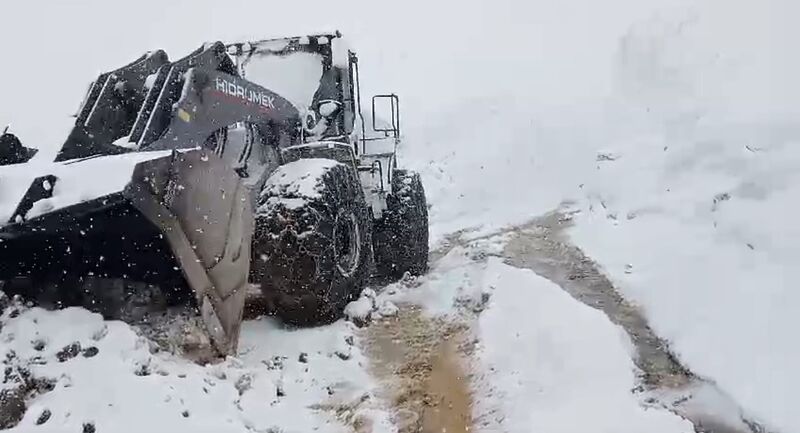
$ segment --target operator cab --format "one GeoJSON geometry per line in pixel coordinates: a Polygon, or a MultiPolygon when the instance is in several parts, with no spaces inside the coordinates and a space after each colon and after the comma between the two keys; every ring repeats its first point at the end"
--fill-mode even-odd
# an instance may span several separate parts
{"type": "Polygon", "coordinates": [[[292,160],[316,155],[354,164],[359,171],[366,195],[373,208],[373,213],[378,219],[386,206],[386,195],[391,192],[391,172],[396,166],[396,149],[400,139],[399,98],[395,94],[377,95],[371,99],[371,115],[368,123],[364,118],[361,101],[358,58],[347,46],[340,32],[230,44],[227,51],[235,60],[240,76],[273,91],[289,100],[301,114],[301,126],[300,142],[282,149],[283,159],[292,160]],[[375,112],[383,108],[380,118],[375,112]]]}
{"type": "Polygon", "coordinates": [[[228,45],[228,52],[235,58],[240,75],[244,78],[271,90],[292,102],[301,114],[303,143],[327,140],[349,142],[353,131],[354,122],[353,91],[349,71],[349,51],[336,51],[344,45],[340,40],[341,35],[337,33],[309,36],[266,40],[228,45]]]}

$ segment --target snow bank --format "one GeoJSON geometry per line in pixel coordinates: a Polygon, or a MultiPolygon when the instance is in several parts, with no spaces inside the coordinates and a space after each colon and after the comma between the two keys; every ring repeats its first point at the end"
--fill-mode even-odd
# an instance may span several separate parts
{"type": "Polygon", "coordinates": [[[604,432],[693,432],[693,425],[668,411],[643,407],[640,400],[632,391],[636,386],[635,367],[631,357],[631,344],[623,330],[610,322],[604,314],[575,300],[557,286],[532,272],[511,267],[496,259],[490,259],[485,269],[484,283],[490,288],[491,297],[486,310],[480,315],[478,333],[480,337],[477,355],[483,371],[474,384],[479,398],[478,421],[482,428],[510,432],[574,432],[581,431],[604,432]]]}
{"type": "Polygon", "coordinates": [[[342,321],[328,327],[305,330],[286,329],[269,320],[246,322],[242,330],[239,356],[215,365],[201,366],[164,354],[151,354],[148,343],[123,322],[104,322],[100,316],[76,307],[53,312],[32,308],[11,319],[11,309],[3,315],[3,328],[0,337],[3,356],[13,351],[22,365],[28,365],[34,376],[54,379],[56,388],[33,399],[20,425],[10,431],[64,432],[82,430],[84,424],[93,424],[97,431],[130,432],[152,431],[195,432],[281,431],[286,432],[338,432],[355,419],[371,424],[376,432],[391,432],[388,416],[371,394],[372,383],[363,366],[364,358],[354,345],[351,325],[342,321]],[[88,353],[58,362],[58,352],[75,341],[88,353]],[[45,408],[51,412],[49,420],[37,427],[36,422],[45,408]],[[349,410],[350,418],[336,418],[344,410],[349,410]]]}

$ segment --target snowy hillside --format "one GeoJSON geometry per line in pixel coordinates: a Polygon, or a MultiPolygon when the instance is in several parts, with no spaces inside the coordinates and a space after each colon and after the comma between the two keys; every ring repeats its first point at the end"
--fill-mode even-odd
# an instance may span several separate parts
{"type": "MultiPolygon", "coordinates": [[[[784,96],[798,91],[795,83],[777,92],[784,66],[769,54],[751,52],[750,62],[696,43],[706,31],[702,17],[681,21],[653,20],[628,32],[619,52],[621,109],[614,115],[636,127],[620,128],[598,148],[597,168],[583,178],[582,196],[576,206],[582,213],[574,233],[575,242],[606,267],[606,271],[631,300],[641,305],[660,335],[670,341],[673,352],[696,373],[712,379],[755,416],[777,431],[798,431],[800,420],[790,403],[800,381],[792,366],[800,362],[800,352],[790,342],[789,330],[800,326],[797,311],[800,300],[791,278],[800,267],[800,227],[796,220],[800,190],[800,123],[790,113],[797,113],[797,104],[786,111],[784,96]]],[[[771,39],[765,50],[775,54],[780,48],[779,29],[757,35],[771,39]]]]}
{"type": "MultiPolygon", "coordinates": [[[[110,431],[401,432],[455,426],[437,421],[442,413],[476,431],[545,432],[693,431],[681,408],[638,389],[646,387],[635,344],[617,320],[566,295],[555,283],[508,263],[515,260],[502,246],[517,233],[538,230],[518,227],[560,208],[566,235],[558,241],[579,247],[634,309],[638,309],[681,366],[731,400],[716,417],[732,423],[750,422],[776,433],[800,432],[800,416],[793,404],[800,381],[800,351],[792,333],[800,327],[800,298],[792,279],[800,268],[800,84],[800,54],[795,46],[800,3],[794,0],[739,1],[711,0],[420,1],[386,2],[367,0],[295,3],[234,0],[229,2],[140,0],[136,2],[32,0],[0,4],[0,37],[11,50],[0,69],[0,128],[8,124],[27,146],[41,148],[37,161],[51,160],[64,138],[87,85],[97,74],[128,62],[147,50],[163,48],[175,59],[211,39],[228,41],[339,29],[359,53],[364,95],[393,90],[401,95],[404,134],[401,161],[422,173],[430,205],[432,269],[428,276],[377,290],[377,299],[361,299],[376,322],[363,330],[344,320],[319,329],[291,330],[265,319],[245,323],[239,355],[215,366],[200,366],[151,350],[129,326],[75,308],[55,313],[17,305],[3,312],[0,350],[9,371],[3,389],[24,375],[35,396],[16,431],[110,431]],[[465,390],[463,414],[429,403],[436,391],[438,348],[452,337],[463,373],[440,387],[465,390]],[[398,344],[422,349],[399,380],[381,373],[382,358],[398,344]]],[[[565,280],[580,281],[585,275],[553,270],[565,280]]],[[[83,174],[101,185],[100,172],[83,174]]]]}

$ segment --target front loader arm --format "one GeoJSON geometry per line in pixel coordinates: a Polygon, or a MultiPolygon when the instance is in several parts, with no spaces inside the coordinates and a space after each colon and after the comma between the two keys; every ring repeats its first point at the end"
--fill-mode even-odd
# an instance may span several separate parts
{"type": "Polygon", "coordinates": [[[269,90],[241,78],[223,72],[201,68],[193,68],[188,71],[181,97],[173,107],[170,122],[162,136],[147,148],[154,150],[174,148],[176,143],[180,143],[183,148],[201,147],[213,132],[239,122],[247,122],[257,127],[263,136],[273,143],[284,141],[288,144],[293,144],[299,139],[300,121],[299,112],[288,100],[269,90]]]}
{"type": "Polygon", "coordinates": [[[299,132],[299,114],[292,104],[273,92],[239,77],[235,65],[227,55],[225,46],[219,42],[206,45],[176,62],[169,63],[163,51],[157,51],[113,72],[102,74],[91,88],[78,115],[75,126],[56,157],[56,162],[98,155],[111,155],[143,149],[183,149],[201,146],[210,135],[217,130],[239,122],[256,124],[266,138],[275,134],[293,140],[299,132]]]}

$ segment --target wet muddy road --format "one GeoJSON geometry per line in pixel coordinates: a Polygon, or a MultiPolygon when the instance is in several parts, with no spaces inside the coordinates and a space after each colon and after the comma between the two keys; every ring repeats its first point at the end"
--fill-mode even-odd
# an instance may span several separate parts
{"type": "Polygon", "coordinates": [[[385,386],[385,393],[382,397],[392,404],[396,413],[395,422],[400,433],[426,432],[431,433],[471,431],[472,421],[472,400],[469,382],[463,363],[465,355],[465,325],[427,318],[415,306],[401,305],[400,311],[396,316],[379,320],[371,325],[364,333],[368,354],[372,360],[371,371],[385,386]]]}

